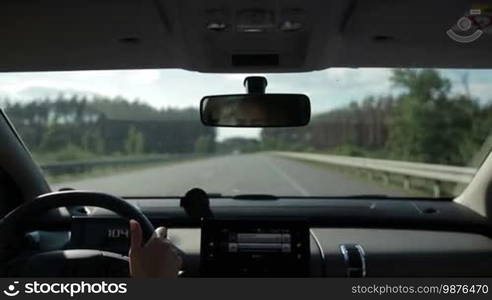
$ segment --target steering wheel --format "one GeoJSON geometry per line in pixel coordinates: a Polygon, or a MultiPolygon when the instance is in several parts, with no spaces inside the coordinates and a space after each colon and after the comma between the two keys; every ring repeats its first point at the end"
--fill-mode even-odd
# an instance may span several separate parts
{"type": "Polygon", "coordinates": [[[88,277],[111,276],[128,276],[128,258],[119,254],[105,251],[79,249],[61,250],[36,253],[11,260],[7,259],[18,255],[24,233],[22,221],[39,215],[51,209],[67,206],[90,206],[104,208],[116,213],[121,217],[138,221],[142,227],[144,244],[151,237],[154,231],[154,227],[147,217],[137,208],[118,197],[104,193],[81,191],[64,191],[45,194],[16,208],[0,220],[0,273],[3,277],[10,276],[53,277],[88,277]],[[95,264],[99,267],[94,268],[95,264]]]}

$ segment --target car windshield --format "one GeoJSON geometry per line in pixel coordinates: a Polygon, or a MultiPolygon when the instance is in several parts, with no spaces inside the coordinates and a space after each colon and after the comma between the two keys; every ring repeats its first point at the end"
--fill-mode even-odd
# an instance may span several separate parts
{"type": "Polygon", "coordinates": [[[268,79],[267,93],[302,93],[310,97],[312,113],[310,124],[303,127],[283,128],[225,128],[204,126],[200,121],[199,102],[206,95],[244,93],[243,79],[250,74],[210,74],[179,70],[128,70],[0,73],[0,104],[45,174],[53,189],[67,188],[96,190],[124,196],[181,196],[194,187],[199,187],[211,194],[227,196],[250,194],[264,194],[280,196],[361,196],[381,195],[411,197],[450,197],[459,194],[471,179],[492,145],[492,70],[334,68],[306,73],[258,74],[268,79]]]}

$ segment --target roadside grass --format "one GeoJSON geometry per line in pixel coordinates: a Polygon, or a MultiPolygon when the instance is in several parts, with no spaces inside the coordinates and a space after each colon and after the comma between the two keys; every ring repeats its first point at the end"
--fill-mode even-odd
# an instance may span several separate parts
{"type": "Polygon", "coordinates": [[[57,175],[51,175],[44,171],[45,177],[50,185],[54,184],[58,184],[62,183],[91,178],[99,178],[107,176],[112,175],[136,171],[170,165],[182,163],[212,157],[210,156],[199,155],[201,156],[188,157],[186,158],[179,158],[172,160],[164,160],[155,162],[151,162],[127,165],[113,166],[106,166],[94,167],[91,169],[83,172],[73,173],[68,173],[57,175]]]}

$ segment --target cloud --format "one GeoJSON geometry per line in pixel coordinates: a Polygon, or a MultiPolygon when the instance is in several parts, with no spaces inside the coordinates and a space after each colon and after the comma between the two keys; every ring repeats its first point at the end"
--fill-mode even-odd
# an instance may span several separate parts
{"type": "Polygon", "coordinates": [[[466,76],[468,77],[468,87],[470,94],[474,97],[478,98],[480,102],[484,103],[492,101],[492,70],[486,70],[482,69],[478,70],[473,70],[462,69],[458,70],[444,70],[440,72],[446,77],[449,78],[452,84],[452,92],[454,93],[461,94],[465,93],[465,85],[463,81],[463,77],[466,76]]]}
{"type": "Polygon", "coordinates": [[[246,77],[251,76],[265,76],[265,74],[249,74],[243,73],[245,74],[238,73],[234,73],[236,74],[223,74],[224,79],[228,80],[239,81],[243,81],[246,77]]]}
{"type": "Polygon", "coordinates": [[[260,134],[261,128],[219,128],[217,139],[218,141],[222,141],[229,138],[240,136],[240,137],[249,138],[258,138],[260,134]]]}

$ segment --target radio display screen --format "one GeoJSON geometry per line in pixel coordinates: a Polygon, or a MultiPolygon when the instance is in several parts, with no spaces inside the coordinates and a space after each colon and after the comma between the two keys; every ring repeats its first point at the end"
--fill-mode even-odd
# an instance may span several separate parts
{"type": "Polygon", "coordinates": [[[201,270],[202,276],[221,277],[260,277],[264,276],[277,277],[307,277],[308,271],[310,251],[309,244],[309,228],[305,222],[284,222],[278,221],[256,222],[213,220],[206,220],[202,225],[201,248],[201,270]]]}

